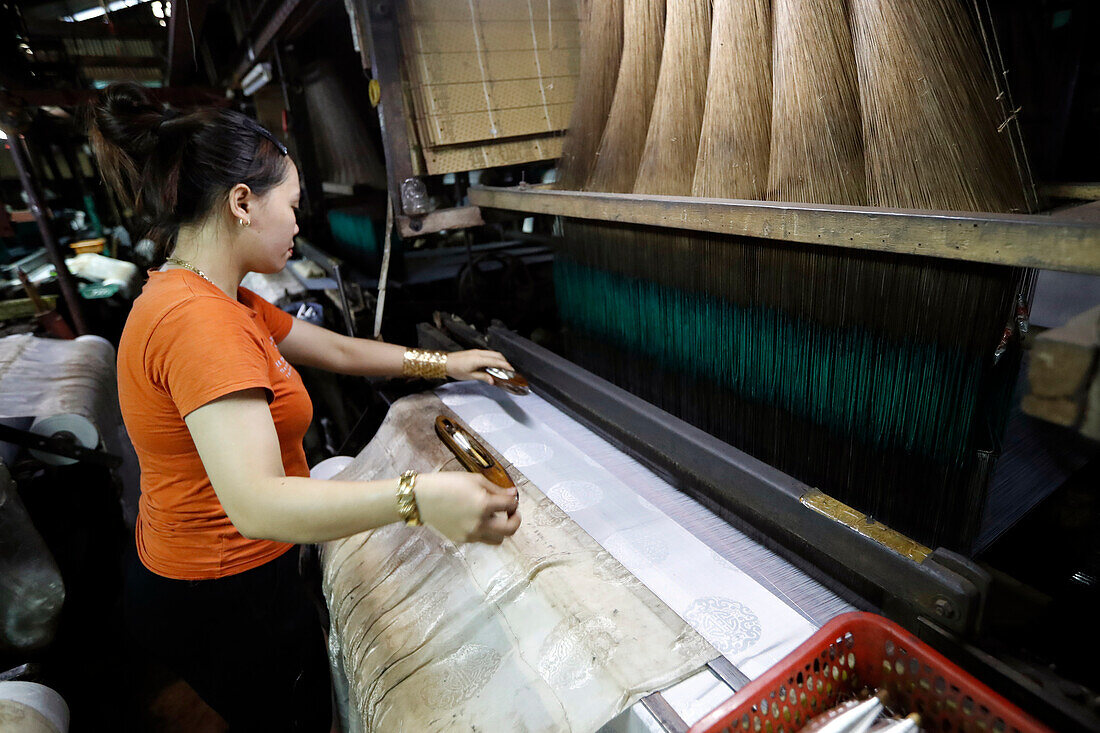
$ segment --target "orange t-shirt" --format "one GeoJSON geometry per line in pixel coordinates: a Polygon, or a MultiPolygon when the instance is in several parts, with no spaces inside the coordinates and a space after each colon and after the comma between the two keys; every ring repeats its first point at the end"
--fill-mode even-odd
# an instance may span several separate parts
{"type": "Polygon", "coordinates": [[[212,487],[183,417],[217,398],[241,390],[260,387],[266,390],[279,441],[286,476],[309,476],[302,440],[312,418],[312,404],[299,375],[281,355],[276,345],[289,333],[294,319],[249,290],[240,287],[236,301],[197,274],[184,270],[154,271],[133,306],[120,341],[118,353],[119,398],[124,422],[140,462],[141,492],[135,536],[139,558],[148,569],[167,578],[194,580],[224,577],[252,569],[285,553],[292,544],[244,538],[231,523],[212,487]]]}

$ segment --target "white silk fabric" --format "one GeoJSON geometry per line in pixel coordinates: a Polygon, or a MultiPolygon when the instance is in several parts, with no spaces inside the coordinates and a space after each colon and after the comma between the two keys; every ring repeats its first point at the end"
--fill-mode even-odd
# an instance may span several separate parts
{"type": "MultiPolygon", "coordinates": [[[[430,529],[392,525],[327,544],[323,552],[324,587],[331,618],[331,638],[349,682],[350,699],[366,730],[593,731],[645,695],[683,680],[719,653],[579,527],[537,487],[497,455],[519,487],[522,524],[517,534],[499,547],[471,544],[454,547],[430,529]]],[[[433,431],[437,414],[453,415],[434,394],[420,394],[396,402],[373,440],[337,478],[343,480],[395,477],[404,470],[461,470],[433,431]]]]}

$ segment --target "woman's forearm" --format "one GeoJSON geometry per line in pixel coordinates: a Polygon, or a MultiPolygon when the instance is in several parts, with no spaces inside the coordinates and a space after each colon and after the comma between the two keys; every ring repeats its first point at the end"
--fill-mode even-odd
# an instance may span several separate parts
{"type": "Polygon", "coordinates": [[[336,368],[331,371],[354,376],[396,377],[402,376],[403,363],[406,347],[367,339],[345,337],[341,340],[336,368]]]}
{"type": "Polygon", "coordinates": [[[313,543],[334,540],[401,520],[396,499],[397,479],[380,480],[365,482],[358,481],[320,480],[301,477],[272,477],[263,479],[248,494],[254,501],[239,502],[230,518],[242,535],[254,539],[265,539],[295,543],[313,543]]]}

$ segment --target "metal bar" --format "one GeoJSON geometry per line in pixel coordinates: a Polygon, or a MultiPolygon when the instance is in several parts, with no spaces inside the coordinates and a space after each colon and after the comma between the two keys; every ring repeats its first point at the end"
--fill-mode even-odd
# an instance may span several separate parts
{"type": "Polygon", "coordinates": [[[300,3],[305,2],[310,4],[318,0],[284,0],[275,8],[268,21],[256,32],[254,27],[249,29],[242,40],[244,47],[239,61],[227,81],[227,86],[233,88],[239,85],[241,79],[255,63],[262,58],[267,48],[279,33],[292,14],[297,10],[300,3]],[[255,30],[255,37],[252,41],[255,30]]]}
{"type": "Polygon", "coordinates": [[[924,620],[915,633],[922,640],[1013,703],[1058,731],[1100,731],[1100,714],[1094,705],[1090,705],[1092,694],[1084,687],[1066,680],[1053,668],[1033,665],[1008,655],[994,655],[952,634],[936,624],[924,620]]]}
{"type": "Polygon", "coordinates": [[[121,457],[95,449],[83,447],[74,441],[54,436],[43,435],[19,429],[0,423],[0,441],[79,461],[84,461],[106,466],[112,468],[118,467],[122,462],[121,457]]]}
{"type": "Polygon", "coordinates": [[[346,331],[348,336],[352,337],[356,337],[356,332],[350,310],[350,306],[347,297],[345,287],[341,273],[341,265],[336,264],[333,269],[333,275],[336,282],[339,297],[346,331]]]}
{"type": "MultiPolygon", "coordinates": [[[[812,489],[804,484],[504,328],[489,328],[490,345],[502,351],[512,364],[538,388],[539,393],[663,475],[670,483],[843,596],[861,595],[898,622],[913,628],[921,617],[929,617],[953,631],[972,634],[984,600],[980,589],[967,577],[940,564],[938,549],[921,563],[805,505],[802,500],[812,489]],[[849,590],[835,588],[838,580],[849,590]]],[[[854,599],[856,606],[868,607],[867,600],[854,599]]]]}
{"type": "Polygon", "coordinates": [[[8,145],[26,195],[29,207],[35,217],[42,240],[50,260],[56,270],[61,291],[77,334],[82,335],[88,332],[75,282],[68,268],[52,229],[52,215],[48,209],[43,206],[40,192],[32,170],[30,166],[23,136],[16,133],[9,136],[8,145]]]}
{"type": "Polygon", "coordinates": [[[664,698],[659,691],[640,699],[641,703],[654,717],[662,727],[662,729],[671,733],[687,733],[689,726],[664,698]]]}
{"type": "Polygon", "coordinates": [[[563,216],[622,224],[634,224],[886,252],[1100,275],[1100,223],[1063,220],[1041,215],[930,211],[663,196],[649,196],[474,186],[469,189],[470,202],[476,206],[563,216]]]}
{"type": "Polygon", "coordinates": [[[735,692],[739,690],[750,682],[751,680],[727,659],[723,655],[706,664],[709,669],[735,692]]]}

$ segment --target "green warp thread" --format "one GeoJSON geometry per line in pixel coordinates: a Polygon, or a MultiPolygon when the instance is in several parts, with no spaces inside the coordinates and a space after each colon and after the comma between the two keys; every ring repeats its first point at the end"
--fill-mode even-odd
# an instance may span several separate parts
{"type": "Polygon", "coordinates": [[[561,320],[583,333],[608,341],[632,353],[646,355],[663,367],[708,380],[749,401],[774,406],[876,448],[897,448],[947,463],[961,464],[969,455],[972,422],[977,408],[982,366],[964,354],[933,345],[890,340],[860,328],[827,328],[787,316],[772,308],[738,306],[717,297],[688,292],[591,268],[560,258],[555,262],[554,277],[561,320]]]}

